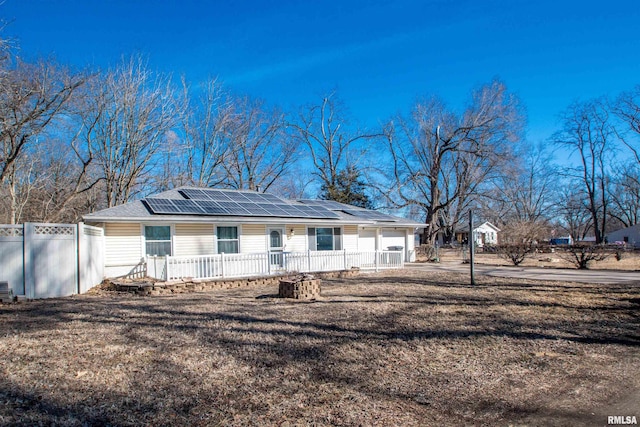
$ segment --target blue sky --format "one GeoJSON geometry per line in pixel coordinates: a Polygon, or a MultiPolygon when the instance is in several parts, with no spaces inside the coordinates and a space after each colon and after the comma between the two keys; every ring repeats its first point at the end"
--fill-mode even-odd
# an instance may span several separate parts
{"type": "Polygon", "coordinates": [[[235,92],[250,94],[287,109],[314,101],[335,88],[356,121],[371,127],[399,112],[407,112],[417,99],[434,94],[443,97],[452,107],[462,107],[474,87],[498,77],[521,98],[528,115],[528,140],[542,141],[558,128],[557,115],[574,100],[616,94],[640,83],[640,8],[635,1],[523,1],[519,0],[399,1],[387,0],[347,1],[248,1],[22,0],[5,0],[0,7],[0,15],[7,23],[3,36],[15,38],[25,58],[54,55],[59,61],[79,67],[106,67],[128,54],[145,53],[152,69],[184,76],[194,83],[216,76],[235,92]]]}

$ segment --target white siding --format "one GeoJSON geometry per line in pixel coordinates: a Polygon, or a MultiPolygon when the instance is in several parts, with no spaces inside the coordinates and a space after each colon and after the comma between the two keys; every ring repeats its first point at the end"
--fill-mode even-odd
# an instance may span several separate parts
{"type": "Polygon", "coordinates": [[[413,262],[414,262],[416,258],[415,249],[415,233],[413,228],[411,228],[406,230],[407,236],[407,245],[405,253],[407,254],[407,258],[406,261],[413,262]]]}
{"type": "Polygon", "coordinates": [[[406,233],[405,229],[396,230],[382,229],[382,245],[381,249],[386,250],[392,246],[400,246],[406,249],[406,233]]]}
{"type": "Polygon", "coordinates": [[[286,235],[285,240],[285,252],[302,252],[308,250],[307,243],[308,245],[308,240],[306,234],[306,227],[303,225],[286,225],[285,232],[286,235]],[[293,235],[291,235],[291,230],[293,230],[293,235]]]}
{"type": "Polygon", "coordinates": [[[359,233],[359,237],[358,246],[357,250],[363,252],[372,252],[376,250],[376,229],[361,229],[359,233]]]}
{"type": "Polygon", "coordinates": [[[105,226],[105,266],[134,266],[139,263],[143,255],[140,223],[107,223],[105,226]]]}
{"type": "Polygon", "coordinates": [[[186,256],[209,255],[214,254],[214,229],[212,224],[176,224],[174,230],[173,245],[174,255],[179,256],[186,256]]]}
{"type": "Polygon", "coordinates": [[[635,247],[640,247],[640,224],[632,226],[606,234],[608,243],[625,242],[635,247]]]}
{"type": "Polygon", "coordinates": [[[257,224],[246,224],[239,227],[240,239],[240,253],[263,253],[267,251],[266,225],[257,224]]]}
{"type": "Polygon", "coordinates": [[[359,244],[358,239],[358,230],[357,225],[345,225],[343,228],[343,249],[350,251],[358,251],[359,244]]]}

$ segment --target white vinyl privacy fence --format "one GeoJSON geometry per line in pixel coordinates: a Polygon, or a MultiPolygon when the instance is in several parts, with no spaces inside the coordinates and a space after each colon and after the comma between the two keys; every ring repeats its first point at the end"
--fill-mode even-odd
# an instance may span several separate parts
{"type": "Polygon", "coordinates": [[[0,282],[7,282],[14,295],[30,299],[59,297],[85,292],[102,281],[104,268],[104,242],[102,229],[84,224],[60,224],[26,223],[22,225],[0,225],[0,282]]]}
{"type": "Polygon", "coordinates": [[[245,254],[222,254],[202,256],[148,256],[147,261],[147,276],[163,280],[175,280],[188,278],[199,279],[230,278],[269,275],[290,272],[318,272],[348,270],[354,268],[365,270],[377,270],[404,267],[403,251],[349,252],[343,251],[272,252],[245,254]]]}

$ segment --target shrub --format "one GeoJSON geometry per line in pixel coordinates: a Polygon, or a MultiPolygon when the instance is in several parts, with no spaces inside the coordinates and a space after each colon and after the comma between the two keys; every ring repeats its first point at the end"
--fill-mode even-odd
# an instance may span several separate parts
{"type": "Polygon", "coordinates": [[[566,247],[564,252],[559,254],[565,260],[574,264],[579,269],[588,269],[589,263],[592,261],[601,261],[606,259],[610,255],[602,245],[592,245],[579,244],[575,245],[571,245],[566,247]]]}
{"type": "Polygon", "coordinates": [[[534,245],[522,243],[524,244],[505,244],[497,246],[497,253],[501,258],[511,262],[515,266],[516,266],[522,263],[530,253],[534,252],[534,245]]]}

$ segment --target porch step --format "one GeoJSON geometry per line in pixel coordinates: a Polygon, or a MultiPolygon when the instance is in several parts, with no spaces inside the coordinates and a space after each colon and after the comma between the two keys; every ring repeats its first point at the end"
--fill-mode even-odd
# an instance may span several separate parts
{"type": "Polygon", "coordinates": [[[3,303],[13,302],[14,301],[13,290],[9,288],[9,285],[7,281],[4,281],[0,282],[0,301],[3,303]]]}

